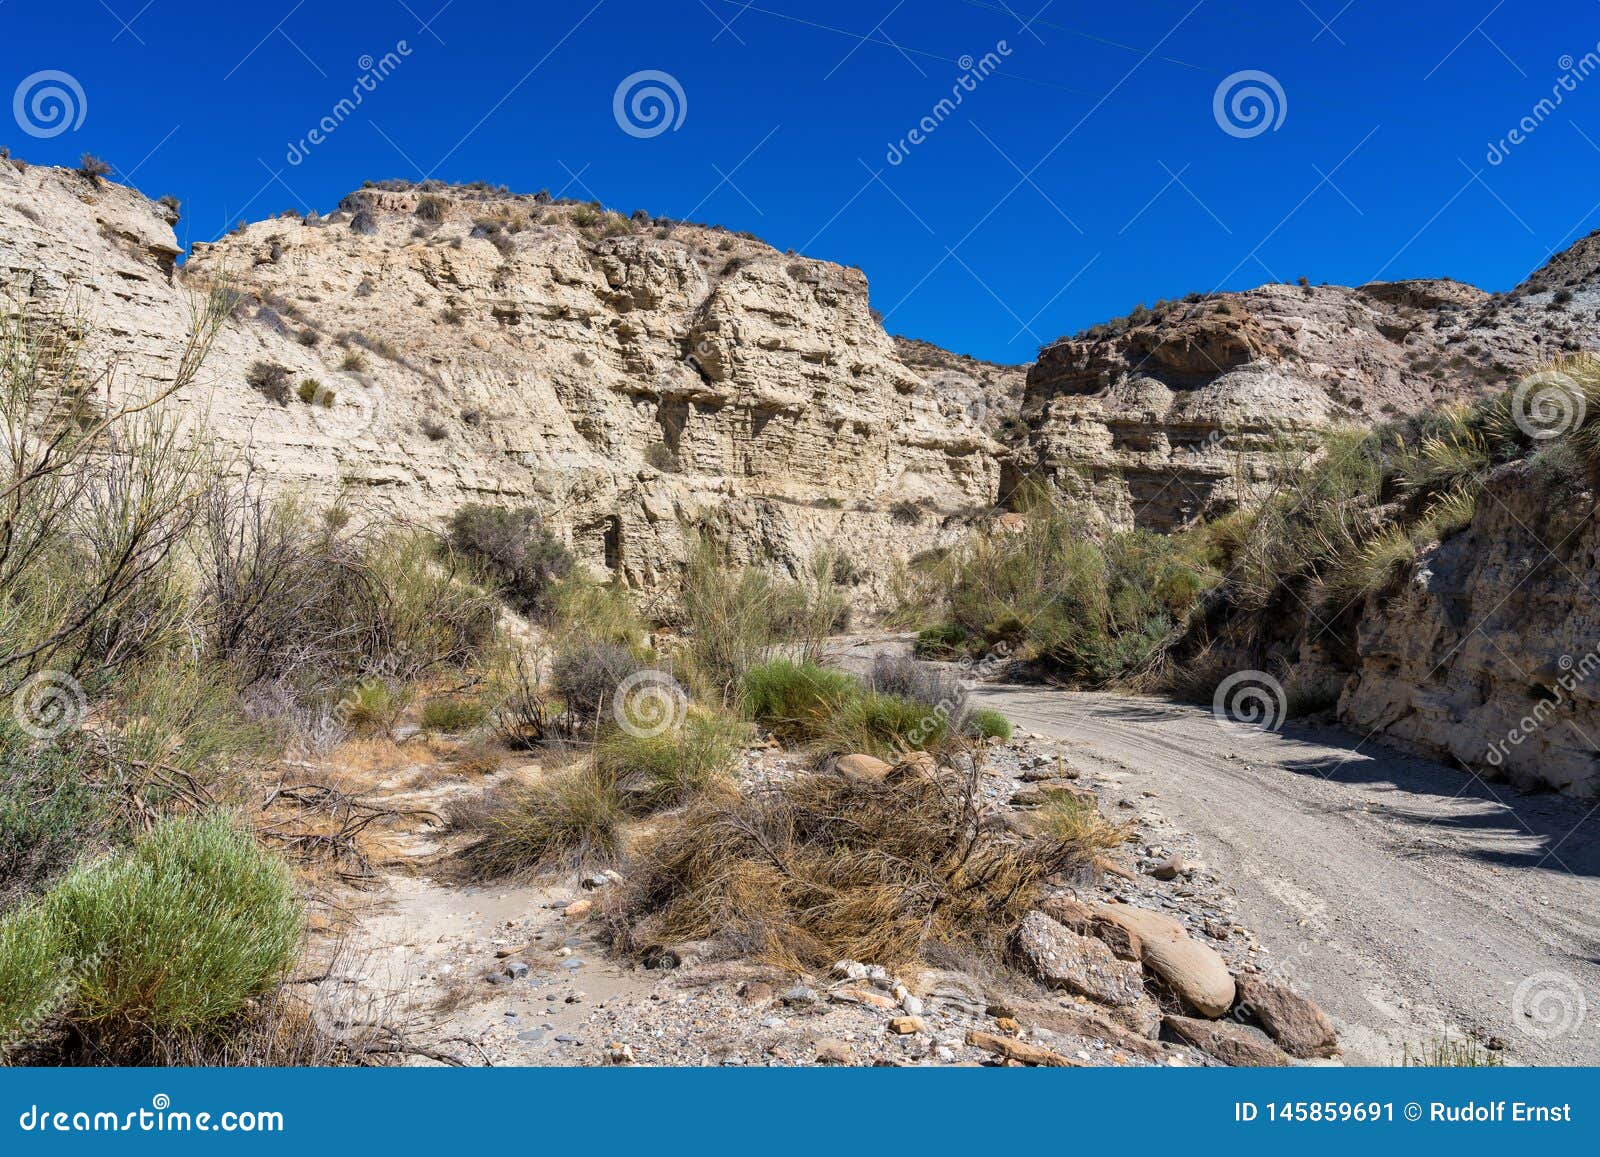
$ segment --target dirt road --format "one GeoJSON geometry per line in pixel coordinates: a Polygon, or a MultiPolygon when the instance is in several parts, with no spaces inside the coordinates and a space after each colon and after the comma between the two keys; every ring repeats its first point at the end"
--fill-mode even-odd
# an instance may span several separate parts
{"type": "Polygon", "coordinates": [[[978,703],[999,709],[1021,727],[1071,742],[1082,770],[1126,787],[1128,797],[1155,807],[1196,837],[1211,867],[1225,874],[1241,899],[1241,913],[1286,966],[1285,971],[1337,1019],[1350,1063],[1394,1063],[1402,1045],[1421,1046],[1448,1033],[1502,1041],[1509,1064],[1600,1064],[1600,816],[1593,804],[1553,795],[1525,796],[1431,762],[1407,758],[1340,729],[1285,726],[1280,732],[1220,727],[1208,710],[1147,698],[988,685],[973,692],[978,703]]]}

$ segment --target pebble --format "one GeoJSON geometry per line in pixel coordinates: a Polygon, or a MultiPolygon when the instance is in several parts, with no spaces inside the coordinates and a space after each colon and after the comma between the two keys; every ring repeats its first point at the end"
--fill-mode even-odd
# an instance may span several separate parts
{"type": "Polygon", "coordinates": [[[504,968],[504,976],[512,980],[522,979],[527,976],[530,970],[528,964],[522,961],[509,961],[504,968]]]}

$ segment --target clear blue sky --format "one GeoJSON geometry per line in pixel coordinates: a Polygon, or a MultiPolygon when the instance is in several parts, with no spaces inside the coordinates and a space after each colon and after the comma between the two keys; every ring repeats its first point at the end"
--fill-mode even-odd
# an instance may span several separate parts
{"type": "Polygon", "coordinates": [[[84,150],[105,157],[143,191],[183,199],[182,241],[211,240],[235,220],[312,207],[325,211],[366,178],[482,180],[747,228],[776,246],[863,267],[890,329],[995,360],[1029,361],[1039,343],[1161,297],[1306,277],[1319,283],[1446,274],[1502,290],[1600,221],[1600,73],[1571,83],[1558,108],[1534,109],[1600,40],[1600,4],[1587,0],[1539,3],[1532,19],[1518,4],[1480,0],[1124,0],[1113,5],[1034,0],[554,0],[534,6],[471,0],[387,0],[224,5],[177,0],[0,0],[0,98],[46,69],[67,73],[83,92],[82,123],[47,138],[23,132],[12,103],[0,111],[0,143],[36,163],[74,163],[84,150]],[[645,69],[670,74],[684,95],[681,123],[652,137],[625,133],[613,113],[618,83],[645,69]],[[1213,109],[1223,79],[1247,69],[1268,73],[1283,91],[1282,123],[1251,137],[1223,131],[1213,109]],[[370,65],[391,52],[398,63],[347,115],[334,111],[370,65]],[[982,59],[994,64],[953,109],[936,107],[982,59]],[[1536,127],[1492,166],[1485,154],[1526,116],[1536,127]],[[927,116],[935,128],[893,165],[885,154],[927,116]],[[337,125],[295,165],[286,156],[326,116],[337,125]]]}

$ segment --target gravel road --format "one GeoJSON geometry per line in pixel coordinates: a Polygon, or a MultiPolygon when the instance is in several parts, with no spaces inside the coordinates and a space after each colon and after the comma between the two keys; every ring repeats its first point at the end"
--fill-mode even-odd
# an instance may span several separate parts
{"type": "Polygon", "coordinates": [[[1023,728],[1069,741],[1083,770],[1124,787],[1130,799],[1153,791],[1152,805],[1196,837],[1210,865],[1228,877],[1241,902],[1240,914],[1284,963],[1284,972],[1336,1018],[1350,1063],[1394,1063],[1403,1046],[1421,1047],[1449,1033],[1502,1042],[1508,1064],[1600,1064],[1600,816],[1594,804],[1554,795],[1523,795],[1432,762],[1404,757],[1336,727],[1285,726],[1281,732],[1221,727],[1208,710],[1149,698],[990,684],[973,691],[978,703],[999,709],[1023,728]]]}

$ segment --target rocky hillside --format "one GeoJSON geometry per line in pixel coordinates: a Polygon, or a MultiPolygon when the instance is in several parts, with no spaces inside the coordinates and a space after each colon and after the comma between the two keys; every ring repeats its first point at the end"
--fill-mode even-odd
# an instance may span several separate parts
{"type": "Polygon", "coordinates": [[[1532,366],[1550,353],[1596,343],[1597,326],[1576,321],[1578,307],[1554,306],[1571,325],[1551,334],[1547,306],[1554,293],[1496,298],[1457,281],[1425,280],[1344,287],[1268,285],[1255,290],[1158,304],[1046,346],[1028,374],[1022,414],[1029,430],[1008,475],[1046,477],[1095,500],[1119,524],[1167,529],[1228,510],[1267,476],[1267,469],[1284,448],[1302,443],[1313,429],[1335,423],[1366,424],[1479,393],[1532,366]]]}
{"type": "Polygon", "coordinates": [[[904,363],[871,312],[861,271],[790,256],[719,229],[605,213],[586,205],[473,189],[366,188],[325,217],[289,215],[241,227],[215,244],[198,244],[180,271],[172,211],[129,190],[65,170],[0,164],[0,260],[15,291],[82,318],[100,353],[123,363],[119,389],[135,389],[175,355],[195,291],[225,283],[237,302],[205,370],[204,389],[179,400],[207,422],[220,450],[254,459],[265,475],[310,501],[434,521],[469,500],[536,504],[589,564],[647,590],[667,582],[695,526],[717,535],[736,557],[797,569],[827,544],[875,564],[855,569],[873,579],[891,562],[957,534],[966,518],[991,506],[998,489],[997,446],[960,404],[940,397],[904,363]]]}

